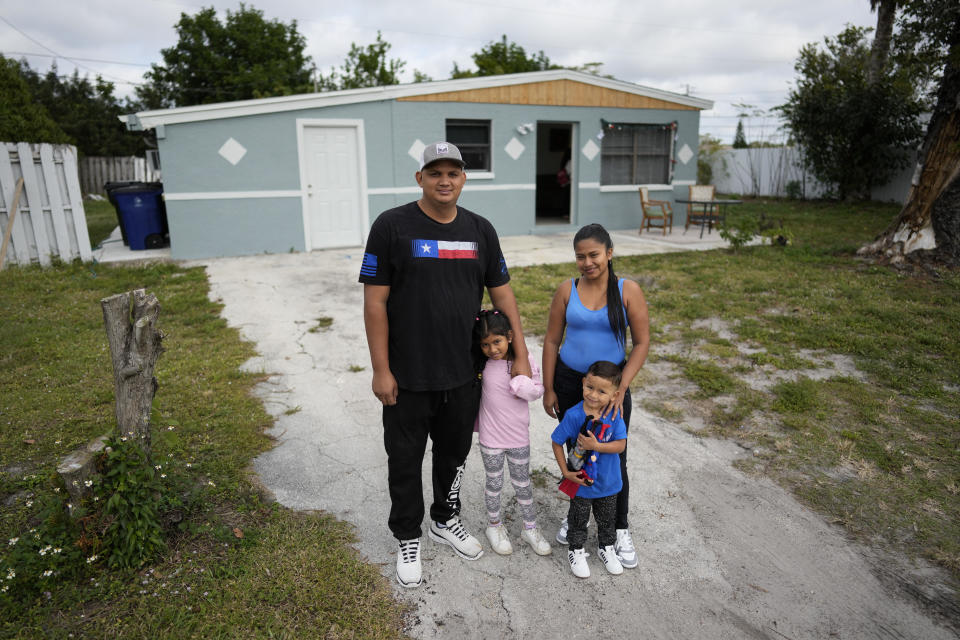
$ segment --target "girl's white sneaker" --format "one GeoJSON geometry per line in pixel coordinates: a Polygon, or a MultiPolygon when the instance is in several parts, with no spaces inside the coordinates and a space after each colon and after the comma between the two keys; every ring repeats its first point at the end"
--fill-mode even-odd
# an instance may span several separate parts
{"type": "Polygon", "coordinates": [[[485,531],[486,536],[495,552],[500,555],[510,555],[512,552],[512,546],[508,538],[507,532],[501,523],[494,526],[488,526],[485,531]]]}
{"type": "Polygon", "coordinates": [[[537,527],[529,529],[524,528],[521,534],[521,538],[531,546],[535,553],[542,556],[549,555],[552,551],[550,544],[546,541],[537,527]]]}

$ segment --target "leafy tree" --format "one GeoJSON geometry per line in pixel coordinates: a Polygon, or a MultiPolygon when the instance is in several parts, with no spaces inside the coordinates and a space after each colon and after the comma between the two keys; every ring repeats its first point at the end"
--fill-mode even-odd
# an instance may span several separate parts
{"type": "Polygon", "coordinates": [[[960,266],[960,134],[960,5],[953,0],[905,0],[898,24],[900,29],[895,44],[896,58],[917,61],[934,79],[936,102],[919,155],[915,177],[903,209],[889,227],[872,243],[862,248],[858,254],[899,266],[908,262],[926,267],[942,265],[960,266]]]}
{"type": "Polygon", "coordinates": [[[451,74],[451,78],[459,78],[498,75],[555,69],[561,68],[551,63],[549,59],[542,50],[531,56],[527,54],[523,47],[513,42],[508,42],[507,36],[503,35],[501,41],[497,42],[492,41],[480,51],[471,56],[477,68],[476,71],[460,69],[455,61],[451,74]]]}
{"type": "Polygon", "coordinates": [[[305,55],[306,40],[298,31],[296,21],[286,24],[275,19],[266,20],[262,11],[241,3],[238,12],[227,11],[225,22],[219,20],[213,7],[203,9],[192,17],[182,12],[177,27],[178,45],[162,50],[163,63],[151,65],[151,70],[145,74],[146,84],[136,91],[145,108],[162,108],[285,95],[312,91],[312,65],[310,57],[305,55]]]}
{"type": "MultiPolygon", "coordinates": [[[[353,42],[346,59],[339,72],[332,72],[331,77],[332,83],[336,89],[350,89],[381,86],[395,85],[400,83],[399,76],[406,63],[399,59],[388,59],[387,55],[391,47],[389,43],[383,40],[378,30],[376,41],[362,48],[353,42]]],[[[415,72],[415,81],[423,81],[423,73],[416,79],[419,72],[415,72]]]]}
{"type": "Polygon", "coordinates": [[[870,52],[864,28],[850,26],[834,38],[825,38],[825,51],[814,44],[803,46],[795,66],[798,76],[796,88],[790,91],[787,102],[775,108],[781,112],[794,138],[803,149],[804,161],[822,183],[833,185],[839,198],[868,197],[872,186],[886,183],[894,173],[908,164],[910,160],[904,150],[914,146],[921,136],[919,117],[922,107],[909,67],[895,66],[887,69],[872,83],[868,77],[870,52]]]}
{"type": "Polygon", "coordinates": [[[30,68],[24,61],[20,63],[20,73],[30,88],[35,100],[44,106],[49,114],[77,147],[81,154],[93,156],[115,156],[142,155],[144,148],[143,135],[127,131],[118,117],[132,109],[131,105],[122,105],[114,95],[114,85],[98,76],[92,83],[87,77],[81,78],[78,72],[61,79],[54,64],[44,76],[30,68]]]}
{"type": "Polygon", "coordinates": [[[9,142],[25,142],[68,143],[69,138],[48,113],[45,107],[34,99],[29,86],[20,73],[21,65],[0,55],[0,141],[9,142]]]}
{"type": "Polygon", "coordinates": [[[744,131],[743,122],[741,118],[738,123],[732,146],[736,149],[740,149],[748,147],[744,131]]]}
{"type": "Polygon", "coordinates": [[[433,82],[433,78],[424,72],[423,72],[415,68],[413,72],[414,76],[413,83],[433,82]]]}

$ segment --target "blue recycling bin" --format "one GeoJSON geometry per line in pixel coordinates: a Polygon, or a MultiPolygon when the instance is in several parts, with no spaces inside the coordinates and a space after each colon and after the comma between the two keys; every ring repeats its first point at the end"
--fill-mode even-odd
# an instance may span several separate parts
{"type": "Polygon", "coordinates": [[[121,221],[121,228],[131,250],[143,250],[167,246],[169,242],[169,234],[164,203],[162,198],[163,188],[159,183],[139,183],[112,189],[109,193],[114,202],[121,221]]]}

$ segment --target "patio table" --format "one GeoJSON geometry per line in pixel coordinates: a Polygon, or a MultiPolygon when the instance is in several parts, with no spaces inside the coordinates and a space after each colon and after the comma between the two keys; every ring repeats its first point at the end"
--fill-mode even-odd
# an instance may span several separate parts
{"type": "Polygon", "coordinates": [[[743,203],[743,200],[727,199],[699,200],[683,199],[674,199],[675,203],[680,204],[687,204],[704,205],[706,208],[703,213],[692,215],[688,212],[688,222],[700,223],[700,237],[702,238],[704,227],[708,226],[708,233],[712,232],[713,221],[720,222],[725,218],[727,205],[738,205],[743,203]]]}

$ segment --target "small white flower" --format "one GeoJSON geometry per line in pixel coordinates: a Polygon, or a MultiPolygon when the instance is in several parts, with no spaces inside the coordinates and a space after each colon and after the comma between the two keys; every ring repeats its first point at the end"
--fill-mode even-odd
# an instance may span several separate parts
{"type": "Polygon", "coordinates": [[[161,480],[162,479],[166,478],[166,474],[165,473],[161,473],[160,476],[161,480]]]}
{"type": "Polygon", "coordinates": [[[55,443],[55,445],[60,445],[62,441],[60,440],[56,440],[55,443]]]}
{"type": "Polygon", "coordinates": [[[86,559],[87,564],[90,564],[94,562],[98,559],[98,555],[94,555],[86,559]]]}
{"type": "Polygon", "coordinates": [[[3,585],[5,586],[0,587],[0,593],[5,593],[8,591],[9,587],[8,585],[3,585]]]}
{"type": "Polygon", "coordinates": [[[162,465],[158,465],[160,464],[154,466],[156,470],[160,470],[162,469],[162,465]]]}
{"type": "Polygon", "coordinates": [[[175,430],[175,426],[172,425],[167,427],[169,431],[171,431],[175,430]]]}
{"type": "Polygon", "coordinates": [[[191,468],[192,467],[192,463],[187,462],[185,466],[188,468],[191,468]]]}
{"type": "Polygon", "coordinates": [[[29,508],[30,506],[31,508],[33,504],[33,500],[28,500],[25,502],[25,506],[29,508]]]}
{"type": "Polygon", "coordinates": [[[93,485],[93,481],[91,480],[86,480],[84,483],[85,486],[89,488],[90,487],[93,485]]]}
{"type": "Polygon", "coordinates": [[[50,576],[54,573],[53,572],[52,570],[45,570],[41,575],[42,578],[45,578],[50,576]]]}
{"type": "Polygon", "coordinates": [[[54,490],[55,493],[59,493],[60,492],[60,488],[59,487],[55,487],[54,490]]]}
{"type": "Polygon", "coordinates": [[[79,485],[78,481],[74,480],[73,482],[72,480],[72,485],[76,487],[80,486],[79,485]]]}
{"type": "Polygon", "coordinates": [[[11,569],[8,569],[7,578],[5,579],[10,580],[14,579],[16,575],[16,574],[15,570],[11,569]]]}
{"type": "Polygon", "coordinates": [[[72,503],[67,503],[67,505],[66,505],[68,509],[72,509],[72,503]]]}
{"type": "Polygon", "coordinates": [[[52,551],[53,554],[60,554],[62,551],[62,549],[60,548],[54,548],[52,551]]]}
{"type": "Polygon", "coordinates": [[[94,496],[93,500],[94,500],[95,502],[100,500],[99,496],[94,496]]]}
{"type": "Polygon", "coordinates": [[[15,537],[8,540],[8,544],[9,546],[13,546],[18,542],[19,538],[20,537],[15,537]]]}
{"type": "Polygon", "coordinates": [[[125,442],[127,441],[127,437],[125,436],[121,436],[120,438],[121,442],[125,442]]]}
{"type": "Polygon", "coordinates": [[[207,485],[215,487],[216,486],[214,482],[212,481],[208,481],[207,485]]]}
{"type": "Polygon", "coordinates": [[[42,548],[38,551],[39,555],[44,556],[46,555],[50,548],[51,547],[46,547],[42,548]]]}

